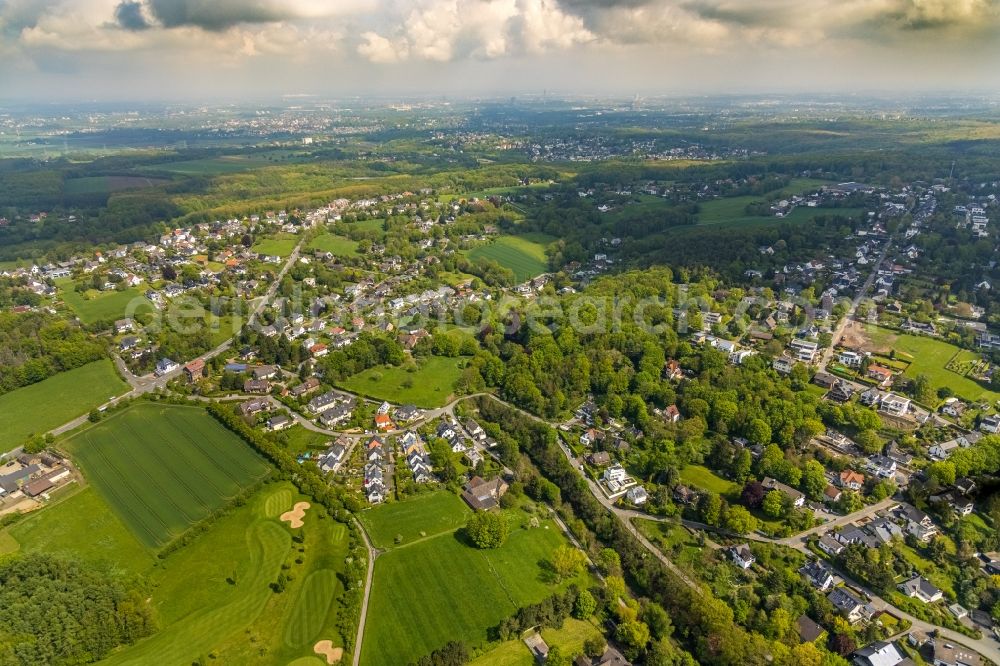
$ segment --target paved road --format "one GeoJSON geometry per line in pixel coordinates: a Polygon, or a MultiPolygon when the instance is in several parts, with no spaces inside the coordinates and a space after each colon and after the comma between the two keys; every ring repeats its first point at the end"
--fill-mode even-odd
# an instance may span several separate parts
{"type": "Polygon", "coordinates": [[[357,528],[362,536],[368,555],[368,563],[366,579],[357,632],[354,647],[352,665],[359,666],[365,626],[373,577],[373,572],[376,559],[379,553],[372,545],[369,538],[360,521],[355,516],[354,520],[357,528]]]}
{"type": "MultiPolygon", "coordinates": [[[[124,398],[130,398],[165,388],[168,382],[182,374],[184,368],[180,365],[170,372],[160,376],[152,375],[136,376],[129,371],[120,357],[115,354],[114,362],[123,379],[130,384],[131,391],[99,405],[98,410],[107,408],[124,398]]],[[[273,300],[282,279],[298,258],[304,238],[296,246],[265,295],[258,300],[251,311],[246,326],[252,326],[263,309],[273,300]]],[[[87,423],[88,415],[83,415],[49,431],[55,437],[87,423]]],[[[199,357],[206,361],[228,350],[232,344],[231,338],[199,357]]]]}
{"type": "Polygon", "coordinates": [[[831,359],[835,347],[841,339],[848,324],[854,317],[858,307],[871,288],[876,278],[878,272],[892,244],[891,237],[886,243],[879,257],[866,281],[853,299],[850,308],[841,319],[833,332],[830,346],[823,351],[818,369],[825,372],[827,365],[831,359]]]}

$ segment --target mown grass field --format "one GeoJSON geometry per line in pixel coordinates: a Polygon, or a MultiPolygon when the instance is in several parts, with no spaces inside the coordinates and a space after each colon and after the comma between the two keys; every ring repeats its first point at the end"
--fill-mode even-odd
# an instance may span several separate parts
{"type": "MultiPolygon", "coordinates": [[[[549,581],[545,563],[557,546],[566,541],[553,521],[543,520],[538,528],[521,528],[526,516],[522,511],[508,511],[508,515],[513,522],[511,535],[501,549],[479,550],[467,543],[461,531],[449,531],[414,543],[391,549],[376,560],[368,617],[361,661],[365,666],[392,666],[411,662],[452,640],[462,640],[473,647],[487,641],[487,630],[521,606],[539,601],[558,587],[549,581]]],[[[564,581],[559,587],[575,582],[587,586],[589,574],[582,574],[576,581],[564,581]]]]}
{"type": "Polygon", "coordinates": [[[802,194],[815,190],[823,185],[829,185],[829,181],[804,178],[796,178],[791,180],[788,186],[764,195],[749,195],[719,198],[699,204],[698,226],[709,225],[757,223],[767,221],[788,221],[792,222],[805,221],[817,215],[831,215],[856,216],[864,213],[863,209],[843,209],[798,207],[790,214],[782,219],[772,216],[759,216],[747,215],[746,208],[751,203],[762,202],[780,193],[778,199],[789,196],[802,194]]]}
{"type": "Polygon", "coordinates": [[[1000,394],[987,388],[970,378],[947,369],[948,362],[958,353],[960,360],[968,358],[968,353],[945,341],[930,337],[906,334],[875,326],[866,326],[865,331],[876,346],[894,350],[897,356],[911,362],[904,374],[911,378],[923,373],[935,389],[946,386],[952,389],[956,396],[972,401],[984,400],[994,403],[1000,399],[1000,394]]]}
{"type": "Polygon", "coordinates": [[[143,291],[138,288],[129,288],[122,291],[105,291],[89,290],[83,293],[75,291],[72,279],[57,280],[59,295],[63,301],[84,323],[89,324],[100,321],[110,321],[132,316],[139,312],[149,312],[154,309],[150,301],[143,296],[143,291]]]}
{"type": "Polygon", "coordinates": [[[347,390],[378,399],[398,404],[413,404],[422,408],[434,408],[444,406],[453,395],[455,384],[461,375],[462,369],[458,364],[464,364],[465,358],[426,357],[416,364],[405,364],[401,366],[382,366],[370,369],[339,382],[338,386],[347,390]]]}
{"type": "MultiPolygon", "coordinates": [[[[92,487],[77,489],[45,508],[34,512],[0,533],[0,544],[7,543],[7,550],[18,549],[24,552],[38,552],[78,557],[84,560],[121,568],[137,573],[147,570],[155,561],[153,556],[124,524],[92,487]]],[[[0,554],[6,550],[0,545],[0,554]]]]}
{"type": "Polygon", "coordinates": [[[268,473],[268,464],[234,435],[198,408],[147,404],[134,405],[75,435],[63,447],[77,460],[88,479],[140,541],[150,548],[160,547],[179,536],[189,527],[223,505],[243,488],[268,473]]]}
{"type": "Polygon", "coordinates": [[[163,566],[151,572],[152,600],[162,624],[159,633],[111,657],[105,664],[209,663],[210,652],[219,663],[250,664],[286,664],[312,655],[312,644],[323,638],[342,644],[336,626],[343,591],[335,574],[342,569],[348,546],[346,526],[311,508],[306,512],[302,547],[292,543],[290,529],[276,517],[301,498],[289,483],[268,485],[246,505],[221,518],[208,532],[168,557],[163,566]],[[291,565],[292,580],[280,595],[269,588],[286,562],[291,565]]]}
{"type": "Polygon", "coordinates": [[[419,496],[402,502],[384,504],[365,510],[358,515],[374,545],[379,548],[392,548],[395,544],[396,535],[403,537],[400,545],[410,543],[425,536],[431,536],[463,527],[471,512],[459,497],[449,491],[442,491],[419,496]]]}
{"type": "Polygon", "coordinates": [[[297,236],[289,234],[280,234],[276,237],[257,240],[250,250],[259,254],[272,255],[283,257],[287,257],[291,254],[299,240],[297,236]]]}
{"type": "Polygon", "coordinates": [[[487,244],[470,250],[467,255],[472,262],[482,259],[496,262],[514,273],[516,283],[521,283],[548,271],[548,263],[544,247],[555,239],[544,234],[536,234],[512,236],[502,236],[487,244]]]}
{"type": "Polygon", "coordinates": [[[358,246],[357,242],[340,235],[328,233],[317,235],[309,244],[309,249],[329,252],[336,256],[356,255],[358,246]]]}
{"type": "Polygon", "coordinates": [[[0,450],[6,451],[23,444],[29,435],[44,433],[88,412],[113,397],[124,394],[128,389],[127,384],[120,379],[110,360],[101,360],[55,375],[37,383],[0,395],[0,412],[4,417],[4,423],[0,431],[0,450]]]}

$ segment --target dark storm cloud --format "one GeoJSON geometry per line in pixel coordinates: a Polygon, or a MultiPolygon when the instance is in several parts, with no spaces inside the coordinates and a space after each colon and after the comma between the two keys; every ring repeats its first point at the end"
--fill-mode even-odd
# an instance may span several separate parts
{"type": "Polygon", "coordinates": [[[124,0],[115,8],[115,19],[118,25],[126,30],[135,31],[147,30],[151,27],[144,16],[142,10],[142,4],[135,0],[124,0]]]}
{"type": "Polygon", "coordinates": [[[266,0],[147,0],[147,7],[154,18],[163,26],[169,28],[187,26],[197,27],[210,31],[221,31],[242,23],[266,23],[295,18],[294,12],[266,0]]]}

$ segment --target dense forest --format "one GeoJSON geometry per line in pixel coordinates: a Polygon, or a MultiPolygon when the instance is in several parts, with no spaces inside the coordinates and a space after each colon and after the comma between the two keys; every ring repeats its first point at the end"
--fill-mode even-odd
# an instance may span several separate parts
{"type": "Polygon", "coordinates": [[[105,572],[83,563],[47,555],[34,554],[14,557],[0,562],[0,664],[14,666],[61,665],[91,663],[102,659],[119,646],[129,644],[154,632],[156,625],[151,609],[143,599],[145,595],[137,583],[118,574],[105,572]]]}
{"type": "Polygon", "coordinates": [[[40,381],[57,373],[75,368],[104,357],[104,345],[78,326],[41,312],[17,314],[10,312],[0,312],[0,394],[40,381]]]}

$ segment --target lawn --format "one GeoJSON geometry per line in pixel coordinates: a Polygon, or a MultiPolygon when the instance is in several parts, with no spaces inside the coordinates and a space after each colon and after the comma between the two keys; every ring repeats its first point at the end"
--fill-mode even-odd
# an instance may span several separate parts
{"type": "Polygon", "coordinates": [[[336,256],[353,255],[357,253],[358,243],[346,237],[329,233],[324,233],[314,238],[309,244],[309,249],[329,252],[336,256]]]}
{"type": "Polygon", "coordinates": [[[289,528],[276,517],[301,498],[290,484],[268,485],[246,505],[225,516],[191,544],[173,553],[151,575],[152,600],[162,625],[157,634],[113,656],[104,664],[171,664],[210,663],[208,653],[213,653],[218,663],[261,664],[286,664],[312,655],[312,646],[318,639],[331,639],[335,645],[343,644],[336,628],[343,590],[336,574],[342,571],[348,546],[347,527],[312,508],[306,512],[302,546],[292,543],[289,528]],[[291,581],[281,594],[275,594],[269,587],[287,562],[290,566],[291,581]]]}
{"type": "Polygon", "coordinates": [[[23,444],[29,435],[44,433],[88,412],[113,397],[127,392],[128,386],[119,377],[110,360],[101,360],[55,375],[37,383],[0,395],[0,414],[4,414],[4,425],[0,432],[0,450],[6,451],[23,444]]]}
{"type": "MultiPolygon", "coordinates": [[[[449,532],[389,550],[377,558],[361,663],[367,666],[385,666],[409,663],[452,640],[463,640],[472,647],[487,641],[487,629],[524,605],[537,602],[553,592],[556,586],[548,581],[545,561],[557,547],[566,541],[554,522],[543,520],[540,527],[527,529],[518,526],[526,516],[517,510],[509,514],[514,522],[510,537],[500,549],[480,550],[467,544],[461,531],[449,532]]],[[[562,582],[561,587],[574,582],[586,586],[589,582],[588,574],[582,574],[577,580],[562,582]]]]}
{"type": "Polygon", "coordinates": [[[238,438],[199,408],[145,404],[135,405],[75,435],[64,443],[64,447],[77,461],[88,479],[124,522],[148,548],[158,548],[181,535],[191,525],[205,518],[269,470],[268,464],[238,438]]]}
{"type": "Polygon", "coordinates": [[[129,288],[122,291],[100,291],[92,289],[82,293],[74,290],[72,279],[57,280],[60,296],[65,304],[86,324],[102,321],[110,321],[132,316],[141,311],[151,312],[153,307],[149,300],[144,297],[143,291],[138,288],[129,288]]]}
{"type": "Polygon", "coordinates": [[[422,408],[436,408],[445,405],[452,398],[455,385],[461,374],[466,359],[431,356],[414,363],[408,363],[401,366],[382,366],[364,371],[338,383],[340,388],[381,400],[385,400],[397,404],[413,404],[422,408]]]}
{"type": "Polygon", "coordinates": [[[951,359],[959,353],[959,361],[967,358],[967,353],[952,344],[936,338],[899,333],[876,326],[868,326],[865,330],[874,344],[881,348],[895,350],[897,358],[902,354],[911,362],[905,373],[909,378],[923,373],[935,389],[946,386],[952,389],[956,395],[970,401],[986,400],[993,403],[1000,399],[1000,393],[988,389],[971,379],[950,370],[946,367],[951,359]]]}
{"type": "Polygon", "coordinates": [[[538,233],[513,236],[502,236],[487,244],[470,250],[467,255],[472,262],[482,259],[493,261],[513,271],[517,283],[523,282],[542,274],[548,270],[548,262],[545,252],[545,246],[555,240],[553,237],[538,233]]]}
{"type": "Polygon", "coordinates": [[[297,236],[289,234],[279,234],[278,237],[261,239],[254,243],[251,249],[254,252],[265,255],[275,255],[284,258],[291,254],[299,240],[297,236]]]}
{"type": "Polygon", "coordinates": [[[418,496],[404,501],[380,505],[363,511],[358,515],[374,545],[380,548],[389,548],[393,546],[395,537],[400,534],[403,538],[400,544],[406,544],[426,536],[435,535],[463,527],[471,512],[462,500],[450,491],[441,491],[418,496]]]}
{"type": "Polygon", "coordinates": [[[695,572],[699,571],[705,552],[704,547],[698,545],[697,539],[681,525],[671,522],[665,522],[643,519],[634,519],[633,524],[668,557],[672,559],[675,563],[695,572]]]}
{"type": "Polygon", "coordinates": [[[738,485],[719,476],[704,466],[698,465],[687,465],[680,471],[680,477],[683,482],[700,489],[716,493],[724,497],[729,497],[739,493],[740,489],[738,485]]]}
{"type": "MultiPolygon", "coordinates": [[[[583,645],[588,638],[601,635],[600,630],[590,622],[567,618],[560,629],[544,628],[541,633],[543,638],[550,647],[558,646],[564,655],[570,656],[582,653],[583,645]]],[[[505,641],[492,650],[469,662],[469,666],[532,666],[537,662],[521,639],[505,641]]]]}
{"type": "Polygon", "coordinates": [[[4,534],[23,552],[41,552],[65,556],[76,556],[83,560],[126,569],[134,573],[140,573],[150,568],[155,561],[153,556],[121,521],[93,488],[87,487],[72,491],[62,499],[29,515],[0,533],[0,543],[4,534]]]}

